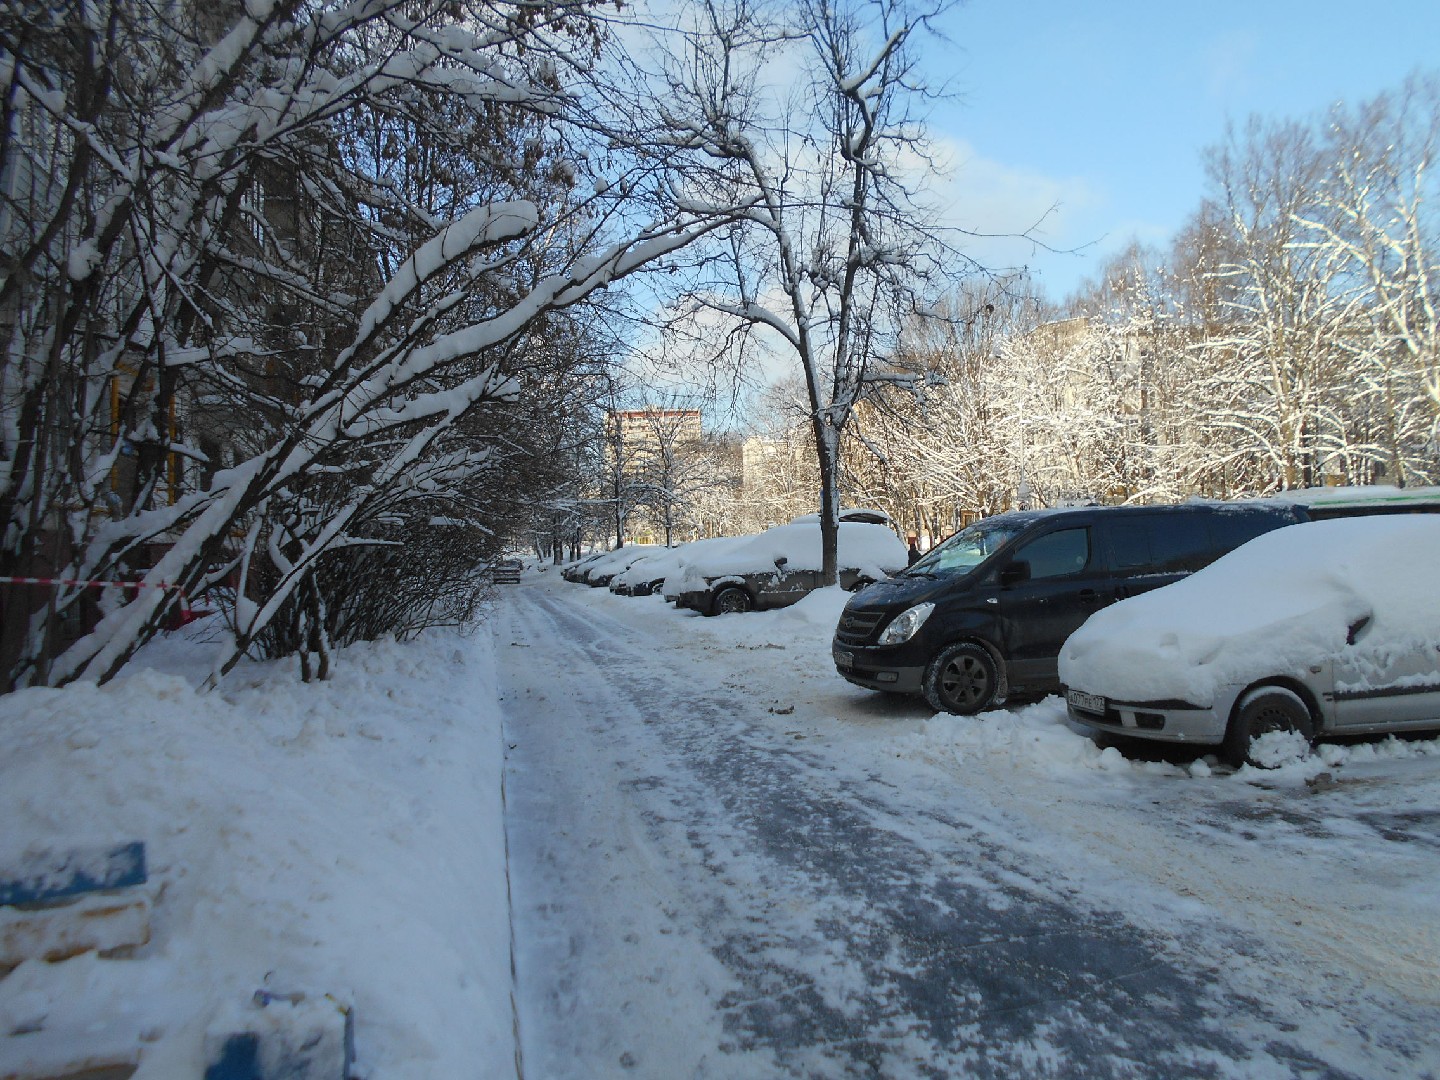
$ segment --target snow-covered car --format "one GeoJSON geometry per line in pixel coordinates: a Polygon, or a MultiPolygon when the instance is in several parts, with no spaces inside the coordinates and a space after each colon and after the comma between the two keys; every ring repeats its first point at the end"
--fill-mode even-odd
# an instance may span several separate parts
{"type": "Polygon", "coordinates": [[[1090,728],[1149,739],[1217,746],[1232,764],[1275,765],[1321,736],[1440,729],[1440,515],[1415,515],[1333,519],[1295,525],[1262,535],[1184,580],[1098,611],[1066,641],[1058,661],[1070,718],[1090,728]]]}
{"type": "Polygon", "coordinates": [[[615,575],[623,572],[640,559],[662,549],[655,545],[627,544],[603,555],[588,565],[578,579],[591,587],[607,587],[615,575]]]}
{"type": "Polygon", "coordinates": [[[562,568],[561,575],[564,580],[575,582],[583,581],[583,575],[596,561],[611,553],[607,551],[601,551],[588,554],[562,568]]]}
{"type": "MultiPolygon", "coordinates": [[[[666,579],[663,592],[678,605],[710,615],[783,607],[794,603],[820,585],[822,558],[821,530],[817,521],[800,521],[774,527],[758,535],[739,538],[697,554],[666,579]]],[[[883,579],[908,565],[908,551],[897,535],[884,525],[842,520],[839,525],[837,556],[840,586],[850,590],[883,579]]]]}
{"type": "Polygon", "coordinates": [[[613,578],[610,584],[611,591],[620,595],[637,596],[650,595],[661,590],[666,579],[677,571],[685,561],[703,557],[704,553],[713,551],[744,538],[720,537],[697,540],[667,549],[662,548],[644,557],[613,578]]]}

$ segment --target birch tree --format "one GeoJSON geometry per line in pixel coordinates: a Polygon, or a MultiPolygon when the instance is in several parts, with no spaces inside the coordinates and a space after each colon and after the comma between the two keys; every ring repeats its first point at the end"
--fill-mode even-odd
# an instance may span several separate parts
{"type": "Polygon", "coordinates": [[[1203,386],[1207,423],[1232,430],[1235,437],[1221,467],[1235,475],[1237,487],[1266,491],[1318,484],[1325,463],[1344,453],[1348,439],[1343,407],[1344,361],[1338,343],[1348,319],[1348,301],[1337,285],[1337,261],[1301,243],[1302,218],[1318,213],[1316,198],[1325,164],[1310,130],[1297,122],[1267,125],[1257,121],[1212,154],[1211,167],[1230,240],[1231,259],[1215,271],[1230,291],[1223,331],[1208,336],[1204,347],[1209,376],[1203,386]]]}
{"type": "Polygon", "coordinates": [[[1341,285],[1352,300],[1350,324],[1338,343],[1352,359],[1363,409],[1372,422],[1371,434],[1385,475],[1399,485],[1440,476],[1440,209],[1440,79],[1410,79],[1401,89],[1350,109],[1338,106],[1330,115],[1325,146],[1329,167],[1317,194],[1319,213],[1298,215],[1297,222],[1308,234],[1297,243],[1338,268],[1341,285]]]}

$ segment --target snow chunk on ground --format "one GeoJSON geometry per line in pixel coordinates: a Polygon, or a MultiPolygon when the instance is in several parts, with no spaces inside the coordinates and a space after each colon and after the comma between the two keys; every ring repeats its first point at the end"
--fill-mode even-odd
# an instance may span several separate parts
{"type": "Polygon", "coordinates": [[[509,942],[500,792],[501,738],[488,639],[437,633],[410,644],[383,642],[343,650],[330,683],[304,686],[290,662],[239,667],[217,693],[198,694],[192,686],[208,669],[209,647],[161,647],[151,659],[166,671],[140,669],[107,685],[27,690],[0,698],[0,866],[12,866],[28,853],[140,839],[147,845],[152,941],[130,960],[97,960],[92,954],[55,964],[27,961],[0,984],[0,1036],[23,1024],[85,1033],[86,1039],[146,1031],[138,1079],[203,1075],[205,1031],[258,991],[328,995],[355,1008],[358,1056],[364,1075],[434,1078],[503,1074],[513,1069],[513,1035],[508,994],[509,942]]]}

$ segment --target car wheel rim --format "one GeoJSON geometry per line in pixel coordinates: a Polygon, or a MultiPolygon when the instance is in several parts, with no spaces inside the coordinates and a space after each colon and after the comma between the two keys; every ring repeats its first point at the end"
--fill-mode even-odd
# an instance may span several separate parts
{"type": "Polygon", "coordinates": [[[947,697],[961,706],[970,707],[982,701],[989,688],[989,680],[987,674],[977,659],[973,657],[964,657],[951,662],[946,668],[942,682],[942,687],[947,697]]]}
{"type": "Polygon", "coordinates": [[[1294,731],[1299,730],[1293,718],[1285,709],[1277,706],[1265,708],[1257,713],[1251,725],[1251,736],[1252,740],[1266,734],[1281,731],[1294,731]]]}

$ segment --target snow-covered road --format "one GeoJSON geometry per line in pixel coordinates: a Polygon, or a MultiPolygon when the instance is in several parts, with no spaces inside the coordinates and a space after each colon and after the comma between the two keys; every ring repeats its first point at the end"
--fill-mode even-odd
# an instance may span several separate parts
{"type": "Polygon", "coordinates": [[[519,1027],[525,1077],[1024,1076],[1434,1076],[1440,1070],[1436,887],[1440,877],[1440,756],[1426,751],[1341,753],[1323,780],[1295,773],[1261,783],[1196,767],[1131,763],[1068,730],[1054,701],[966,722],[846,686],[830,668],[827,639],[841,598],[818,594],[787,611],[703,619],[649,598],[626,599],[562,582],[552,572],[510,591],[495,615],[496,658],[509,748],[506,787],[519,1027]]]}

